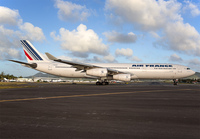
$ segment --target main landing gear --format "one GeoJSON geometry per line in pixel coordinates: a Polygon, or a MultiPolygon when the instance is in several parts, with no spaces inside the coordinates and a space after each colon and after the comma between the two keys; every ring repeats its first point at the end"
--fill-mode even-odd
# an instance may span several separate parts
{"type": "Polygon", "coordinates": [[[109,82],[107,81],[98,81],[97,80],[96,85],[109,85],[109,82]]]}
{"type": "Polygon", "coordinates": [[[96,85],[109,85],[109,82],[98,82],[100,81],[96,82],[96,85]]]}
{"type": "Polygon", "coordinates": [[[178,85],[178,79],[173,79],[174,83],[174,85],[178,85]]]}

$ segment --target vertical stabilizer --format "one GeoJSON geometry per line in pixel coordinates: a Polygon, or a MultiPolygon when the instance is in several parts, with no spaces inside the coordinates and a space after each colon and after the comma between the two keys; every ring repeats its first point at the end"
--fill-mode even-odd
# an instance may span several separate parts
{"type": "Polygon", "coordinates": [[[23,47],[24,52],[26,56],[28,62],[31,63],[29,62],[40,61],[44,61],[45,59],[43,57],[34,47],[28,40],[20,40],[23,47]]]}

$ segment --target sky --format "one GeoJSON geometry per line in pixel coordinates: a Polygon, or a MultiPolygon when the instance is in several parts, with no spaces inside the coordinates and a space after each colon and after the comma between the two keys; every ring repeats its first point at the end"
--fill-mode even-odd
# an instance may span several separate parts
{"type": "Polygon", "coordinates": [[[57,57],[68,60],[90,63],[168,63],[184,65],[189,67],[196,72],[200,72],[200,0],[112,0],[0,0],[0,72],[17,76],[28,76],[37,73],[35,70],[24,67],[19,64],[7,61],[11,59],[27,62],[21,45],[20,40],[24,39],[28,40],[34,45],[37,50],[45,56],[45,51],[57,57]]]}

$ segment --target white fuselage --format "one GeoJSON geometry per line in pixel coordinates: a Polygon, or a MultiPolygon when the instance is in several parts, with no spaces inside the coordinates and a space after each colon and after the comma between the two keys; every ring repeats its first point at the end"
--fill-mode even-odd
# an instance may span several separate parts
{"type": "MultiPolygon", "coordinates": [[[[131,75],[131,79],[176,79],[185,77],[193,75],[195,72],[189,69],[188,67],[180,65],[170,64],[131,64],[111,63],[102,63],[104,64],[98,63],[96,63],[92,65],[95,65],[101,67],[109,68],[110,69],[124,72],[132,74],[131,75]]],[[[59,76],[76,78],[98,78],[100,77],[91,76],[87,75],[85,71],[84,73],[83,70],[78,71],[70,65],[56,62],[37,62],[37,66],[36,70],[55,75],[59,76]]]]}

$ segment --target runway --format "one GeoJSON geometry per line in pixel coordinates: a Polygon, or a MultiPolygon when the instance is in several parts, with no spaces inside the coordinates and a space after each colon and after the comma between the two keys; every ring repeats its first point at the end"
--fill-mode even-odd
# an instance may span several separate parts
{"type": "Polygon", "coordinates": [[[88,138],[153,138],[151,139],[160,138],[180,138],[195,139],[200,138],[200,85],[182,85],[174,86],[170,84],[154,83],[145,83],[123,84],[103,86],[98,86],[91,84],[56,84],[42,83],[40,84],[33,83],[29,84],[25,84],[26,88],[0,89],[0,138],[88,138]]]}

